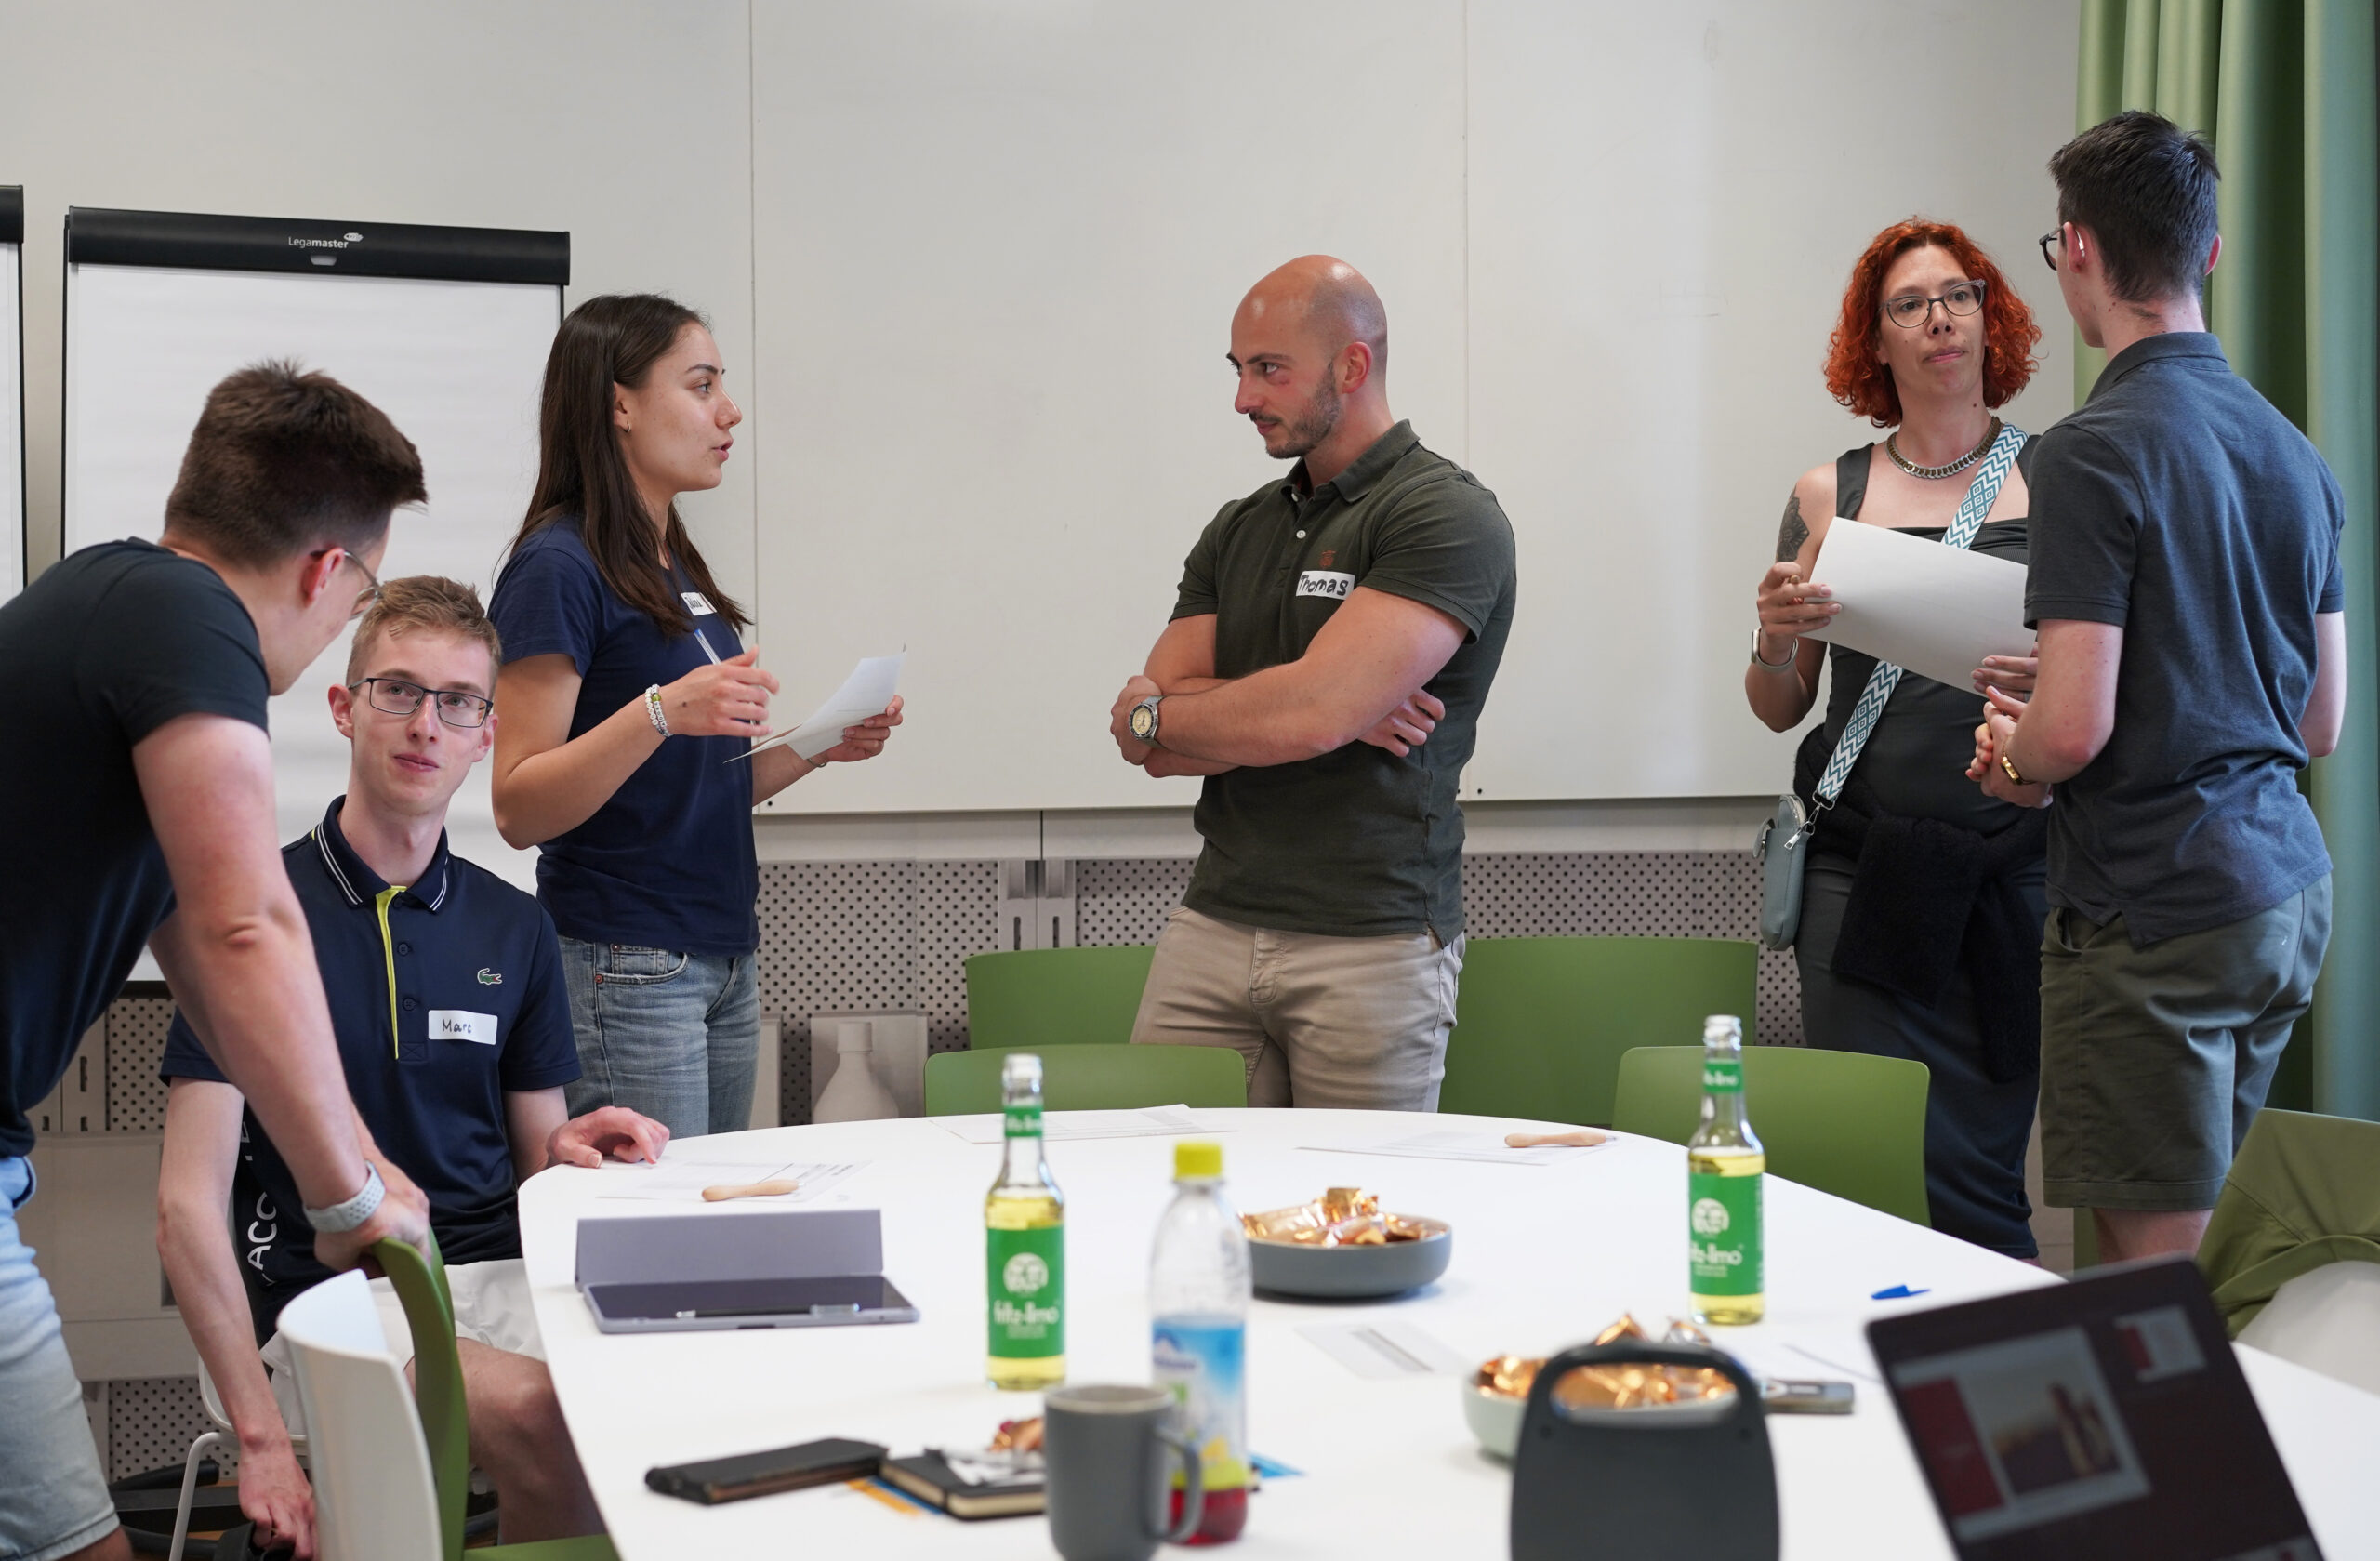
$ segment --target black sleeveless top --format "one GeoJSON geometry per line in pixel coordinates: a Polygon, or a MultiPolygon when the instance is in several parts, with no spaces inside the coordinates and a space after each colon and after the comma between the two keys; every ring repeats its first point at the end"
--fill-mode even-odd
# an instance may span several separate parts
{"type": "MultiPolygon", "coordinates": [[[[1969,685],[1950,686],[1905,671],[1853,769],[1853,778],[1871,787],[1877,803],[1895,815],[1937,819],[1990,836],[2017,821],[2021,809],[1989,797],[1964,772],[1974,752],[1974,730],[1980,719],[1982,697],[1969,685]]],[[[1876,658],[1838,644],[1829,646],[1831,689],[1823,729],[1831,754],[1876,665],[1876,658]]],[[[1855,521],[1865,497],[1872,445],[1848,451],[1837,461],[1837,517],[1855,521]]],[[[2029,556],[2025,517],[1983,523],[1971,545],[1972,550],[2024,563],[2029,556]]],[[[2029,486],[2039,436],[2029,436],[2016,459],[2029,486]]],[[[1947,527],[1894,528],[1938,542],[1947,527]]]]}

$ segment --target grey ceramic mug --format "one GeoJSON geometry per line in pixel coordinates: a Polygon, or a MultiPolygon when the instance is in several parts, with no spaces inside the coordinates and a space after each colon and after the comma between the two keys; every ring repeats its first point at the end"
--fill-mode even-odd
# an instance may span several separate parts
{"type": "Polygon", "coordinates": [[[1052,1541],[1064,1561],[1148,1561],[1160,1542],[1180,1542],[1196,1530],[1203,1511],[1202,1470],[1197,1450],[1173,1428],[1173,1398],[1160,1387],[1086,1384],[1051,1391],[1044,1398],[1044,1449],[1047,1509],[1052,1541]],[[1178,1464],[1185,1481],[1181,1519],[1169,1529],[1165,1511],[1172,1470],[1178,1464]]]}

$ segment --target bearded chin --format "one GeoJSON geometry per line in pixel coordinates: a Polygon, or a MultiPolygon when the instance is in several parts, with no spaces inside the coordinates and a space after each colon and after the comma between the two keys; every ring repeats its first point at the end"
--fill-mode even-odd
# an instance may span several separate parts
{"type": "Polygon", "coordinates": [[[1321,385],[1296,418],[1282,426],[1280,446],[1270,451],[1276,458],[1294,459],[1307,455],[1330,434],[1341,413],[1342,400],[1334,386],[1326,381],[1321,385]]]}

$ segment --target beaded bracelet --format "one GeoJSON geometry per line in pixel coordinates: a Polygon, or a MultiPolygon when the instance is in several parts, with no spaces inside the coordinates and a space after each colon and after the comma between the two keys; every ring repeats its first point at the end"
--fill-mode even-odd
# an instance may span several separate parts
{"type": "Polygon", "coordinates": [[[644,694],[646,712],[654,730],[665,739],[672,734],[666,720],[665,708],[659,684],[648,686],[644,694]]]}

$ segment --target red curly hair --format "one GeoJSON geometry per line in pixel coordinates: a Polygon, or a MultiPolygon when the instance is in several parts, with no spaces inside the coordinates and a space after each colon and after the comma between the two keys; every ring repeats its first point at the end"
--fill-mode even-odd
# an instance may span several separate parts
{"type": "Polygon", "coordinates": [[[1831,337],[1824,369],[1828,390],[1840,403],[1881,427],[1896,427],[1902,419],[1902,404],[1889,368],[1877,359],[1884,280],[1895,260],[1911,250],[1930,245],[1948,251],[1969,279],[1984,283],[1985,351],[1983,397],[1986,406],[1999,408],[2024,389],[2039,364],[2031,354],[2043,335],[2030,311],[1989,256],[1955,225],[1912,218],[1887,228],[1873,239],[1853,268],[1838,325],[1831,337]]]}

